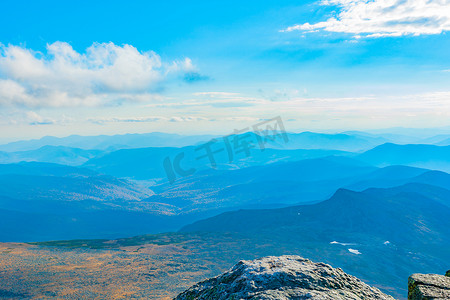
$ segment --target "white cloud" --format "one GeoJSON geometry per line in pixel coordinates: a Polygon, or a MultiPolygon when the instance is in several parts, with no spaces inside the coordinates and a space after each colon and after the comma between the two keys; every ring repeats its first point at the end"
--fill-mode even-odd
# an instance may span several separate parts
{"type": "Polygon", "coordinates": [[[57,113],[55,114],[51,114],[44,112],[29,110],[15,109],[10,110],[6,110],[0,111],[0,126],[5,125],[5,126],[18,125],[18,126],[25,125],[67,125],[71,124],[77,120],[64,114],[57,113]]]}
{"type": "Polygon", "coordinates": [[[198,93],[193,93],[194,96],[204,96],[212,98],[228,98],[233,97],[231,98],[237,97],[241,94],[238,93],[226,92],[196,92],[198,93]]]}
{"type": "Polygon", "coordinates": [[[90,122],[96,124],[102,124],[115,122],[122,123],[145,123],[162,121],[167,120],[167,118],[160,116],[147,116],[145,117],[122,117],[102,118],[92,118],[87,120],[90,122]]]}
{"type": "Polygon", "coordinates": [[[166,73],[173,72],[183,71],[186,72],[193,72],[197,71],[197,69],[190,58],[186,58],[183,60],[179,60],[172,62],[172,64],[167,68],[166,73]]]}
{"type": "Polygon", "coordinates": [[[207,121],[211,119],[203,117],[189,116],[173,116],[175,117],[171,117],[169,121],[172,122],[184,122],[201,121],[207,121]]]}
{"type": "Polygon", "coordinates": [[[251,121],[253,122],[260,121],[264,120],[260,118],[250,117],[214,117],[192,116],[186,115],[184,116],[150,116],[128,117],[119,117],[97,118],[92,118],[88,119],[88,121],[95,124],[118,123],[141,123],[164,122],[218,122],[223,121],[227,122],[231,121],[242,122],[247,122],[251,121]]]}
{"type": "Polygon", "coordinates": [[[381,37],[411,35],[416,35],[439,34],[450,29],[450,0],[323,0],[319,5],[332,6],[336,6],[340,9],[332,17],[325,21],[313,24],[307,23],[295,25],[287,28],[281,31],[287,32],[298,30],[311,32],[320,30],[353,34],[355,38],[366,37],[376,38],[381,37]]]}
{"type": "Polygon", "coordinates": [[[207,121],[211,121],[211,119],[209,118],[198,116],[168,116],[170,117],[164,116],[144,116],[140,117],[123,117],[101,118],[92,118],[87,121],[97,124],[114,123],[139,123],[164,122],[184,122],[207,121]]]}
{"type": "Polygon", "coordinates": [[[189,72],[195,69],[189,57],[181,61],[163,63],[158,55],[152,51],[142,52],[130,45],[118,46],[112,43],[95,43],[86,49],[85,53],[78,53],[69,44],[62,42],[56,42],[47,46],[47,53],[41,53],[22,47],[10,45],[6,46],[0,45],[0,105],[15,105],[33,107],[63,107],[117,103],[125,101],[133,101],[148,100],[155,89],[172,73],[189,72]]]}
{"type": "Polygon", "coordinates": [[[46,125],[55,124],[56,122],[55,120],[50,118],[46,118],[33,111],[28,111],[30,112],[26,112],[26,118],[28,121],[30,125],[46,125]]]}

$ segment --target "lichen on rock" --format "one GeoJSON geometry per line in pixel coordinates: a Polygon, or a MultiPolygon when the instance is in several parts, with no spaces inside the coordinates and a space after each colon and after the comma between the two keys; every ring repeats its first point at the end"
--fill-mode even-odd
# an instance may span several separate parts
{"type": "Polygon", "coordinates": [[[219,276],[199,283],[177,296],[175,300],[212,299],[216,300],[235,299],[262,299],[273,300],[296,299],[326,300],[347,299],[351,300],[370,299],[391,300],[393,298],[366,284],[357,278],[347,274],[338,268],[333,268],[325,263],[316,263],[298,256],[281,256],[279,257],[266,257],[251,261],[241,261],[228,271],[219,276]]]}
{"type": "Polygon", "coordinates": [[[431,274],[414,274],[409,277],[408,282],[408,300],[439,300],[450,299],[450,277],[445,276],[441,275],[431,274]]]}

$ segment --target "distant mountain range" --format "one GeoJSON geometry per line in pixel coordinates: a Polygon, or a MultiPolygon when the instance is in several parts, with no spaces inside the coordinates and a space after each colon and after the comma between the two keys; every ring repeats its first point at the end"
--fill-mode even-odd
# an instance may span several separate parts
{"type": "Polygon", "coordinates": [[[80,165],[104,152],[100,150],[85,150],[77,148],[73,148],[62,146],[48,146],[48,145],[34,150],[11,152],[0,152],[0,163],[8,164],[22,162],[44,162],[75,166],[80,165]]]}
{"type": "Polygon", "coordinates": [[[288,136],[289,142],[282,146],[287,149],[318,149],[337,150],[355,152],[366,150],[370,149],[378,145],[391,141],[391,140],[381,137],[357,134],[347,134],[343,133],[337,134],[330,134],[307,132],[303,132],[301,133],[290,133],[288,136]]]}
{"type": "MultiPolygon", "coordinates": [[[[425,144],[411,144],[417,141],[409,136],[355,132],[336,134],[304,133],[288,134],[289,141],[267,139],[261,149],[261,137],[251,133],[235,136],[238,140],[252,139],[248,149],[223,137],[201,136],[189,137],[156,133],[90,137],[44,138],[40,140],[18,142],[0,146],[0,214],[0,242],[44,241],[61,239],[114,238],[181,230],[181,235],[199,230],[207,236],[225,235],[229,232],[250,244],[257,248],[271,244],[270,253],[278,249],[333,264],[365,280],[402,291],[404,278],[415,272],[443,273],[442,267],[450,261],[450,163],[450,146],[445,145],[447,136],[442,135],[420,140],[425,144]],[[178,158],[180,169],[193,169],[184,176],[174,166],[178,158]],[[213,162],[204,150],[207,145],[212,146],[213,162]],[[176,175],[175,181],[169,181],[167,167],[176,175]]],[[[172,251],[184,251],[182,246],[172,251]]]]}
{"type": "MultiPolygon", "coordinates": [[[[147,179],[165,179],[167,182],[167,174],[164,168],[163,162],[166,157],[173,159],[177,155],[181,153],[185,155],[182,161],[184,168],[194,168],[198,171],[211,170],[211,162],[208,158],[198,159],[203,153],[201,152],[197,153],[196,147],[191,146],[180,148],[153,148],[125,149],[112,152],[87,161],[83,166],[94,170],[101,173],[119,177],[125,177],[144,180],[147,179]]],[[[214,154],[215,162],[218,170],[231,170],[286,161],[295,161],[312,158],[324,157],[332,155],[337,155],[350,156],[354,154],[336,150],[305,150],[301,149],[295,150],[266,149],[262,151],[256,148],[250,148],[248,156],[244,153],[233,153],[233,161],[230,162],[229,154],[224,151],[214,154]]]]}
{"type": "Polygon", "coordinates": [[[436,144],[436,145],[445,146],[450,146],[450,137],[437,143],[436,144]]]}
{"type": "MultiPolygon", "coordinates": [[[[246,208],[279,208],[293,205],[317,203],[328,199],[341,188],[361,192],[370,188],[392,188],[406,184],[431,185],[443,189],[450,189],[450,175],[444,171],[450,170],[450,147],[418,144],[399,145],[385,142],[389,137],[355,132],[340,134],[319,134],[306,132],[298,134],[288,134],[289,142],[268,139],[263,150],[256,143],[246,151],[227,153],[225,139],[219,138],[211,145],[222,151],[214,152],[216,168],[211,168],[211,162],[208,158],[199,159],[203,139],[210,136],[187,137],[161,134],[90,137],[51,138],[7,145],[10,149],[36,146],[44,142],[68,144],[53,146],[47,145],[34,150],[0,153],[0,161],[9,162],[25,161],[26,162],[0,164],[0,209],[4,211],[5,221],[1,224],[11,229],[0,232],[0,241],[12,238],[17,241],[26,236],[26,240],[40,240],[48,238],[64,237],[63,230],[69,230],[72,238],[91,237],[114,237],[174,230],[189,223],[227,211],[246,208]],[[183,177],[178,174],[175,182],[169,184],[164,163],[167,159],[173,160],[179,154],[185,155],[180,165],[196,170],[189,176],[183,177]],[[143,144],[146,136],[149,140],[144,143],[191,145],[184,147],[157,147],[133,148],[143,144]],[[358,153],[332,149],[361,149],[379,144],[367,151],[358,153]],[[28,223],[35,231],[28,234],[23,224],[28,223]],[[22,236],[14,228],[23,228],[22,236]],[[128,149],[112,150],[121,145],[128,149]],[[288,149],[302,146],[310,149],[288,149]],[[85,150],[90,147],[104,150],[85,150]],[[11,220],[8,215],[18,215],[11,220]],[[53,227],[44,224],[58,224],[53,227]],[[59,220],[52,223],[47,220],[59,220]]],[[[246,137],[259,139],[254,134],[250,133],[246,137]]]]}
{"type": "Polygon", "coordinates": [[[388,143],[378,146],[355,157],[357,159],[376,166],[401,165],[405,165],[419,167],[448,172],[450,171],[450,146],[440,146],[419,144],[401,145],[388,143]]]}
{"type": "Polygon", "coordinates": [[[92,200],[106,203],[109,201],[136,201],[154,194],[151,190],[123,179],[118,179],[110,176],[100,175],[88,170],[79,169],[73,170],[60,170],[51,164],[33,163],[40,164],[41,168],[34,166],[28,169],[25,163],[21,163],[17,169],[10,165],[0,165],[0,194],[9,197],[33,201],[38,204],[40,200],[63,201],[71,201],[92,200]],[[55,172],[51,172],[51,168],[55,168],[55,172]]]}
{"type": "Polygon", "coordinates": [[[392,166],[377,168],[353,158],[344,156],[331,156],[293,161],[296,157],[321,156],[330,152],[325,150],[283,150],[269,149],[249,159],[244,165],[256,165],[233,170],[223,170],[201,169],[192,176],[181,178],[173,184],[162,182],[157,184],[146,181],[131,181],[110,175],[136,175],[138,179],[155,176],[152,170],[169,150],[178,152],[179,148],[146,148],[120,150],[89,161],[84,168],[47,163],[32,162],[0,165],[0,207],[6,215],[18,214],[15,219],[7,218],[12,224],[3,223],[6,227],[22,228],[24,235],[27,230],[21,225],[36,220],[30,228],[42,230],[21,236],[14,228],[0,234],[0,240],[7,241],[9,236],[18,241],[24,236],[28,240],[63,237],[62,231],[70,229],[72,238],[93,237],[117,237],[119,233],[124,236],[174,230],[188,223],[226,211],[245,208],[275,208],[304,203],[316,203],[327,199],[341,188],[361,191],[371,187],[388,188],[411,183],[418,186],[430,184],[443,189],[450,189],[450,175],[443,172],[405,166],[392,166]],[[54,227],[44,227],[53,220],[54,227]],[[276,161],[267,164],[268,158],[276,161]],[[276,157],[282,158],[278,163],[276,157]]]}
{"type": "Polygon", "coordinates": [[[403,186],[387,189],[368,189],[362,192],[340,189],[330,199],[317,204],[296,206],[279,209],[243,210],[229,212],[185,226],[180,232],[231,233],[251,239],[257,244],[262,245],[268,244],[295,249],[299,255],[322,260],[340,267],[370,283],[378,283],[380,288],[394,287],[404,295],[406,294],[404,283],[405,276],[414,271],[427,272],[442,272],[447,268],[450,255],[450,191],[429,185],[408,184],[403,186]]]}
{"type": "Polygon", "coordinates": [[[438,135],[423,139],[418,142],[418,143],[423,144],[431,144],[443,146],[447,146],[450,145],[450,135],[448,134],[442,134],[438,135]]]}
{"type": "Polygon", "coordinates": [[[125,180],[99,174],[91,170],[54,164],[33,162],[4,165],[0,165],[0,241],[28,241],[61,238],[67,237],[74,238],[85,236],[97,237],[120,234],[128,235],[132,232],[148,232],[164,230],[170,227],[174,229],[181,225],[174,220],[173,224],[167,221],[165,215],[172,211],[169,205],[141,201],[154,193],[144,186],[125,180]]]}
{"type": "Polygon", "coordinates": [[[432,184],[444,188],[450,188],[449,173],[404,166],[391,166],[379,169],[350,158],[333,156],[315,159],[310,159],[293,162],[276,163],[263,166],[257,166],[237,170],[200,172],[194,176],[177,181],[174,185],[167,184],[153,187],[156,193],[147,200],[175,205],[185,211],[215,209],[219,207],[237,208],[266,207],[278,207],[295,204],[322,201],[330,197],[340,188],[347,188],[358,191],[373,187],[387,188],[410,183],[432,184]]]}
{"type": "Polygon", "coordinates": [[[344,189],[340,189],[328,200],[315,204],[276,209],[260,210],[243,210],[225,213],[184,227],[181,231],[215,231],[248,232],[265,229],[269,231],[288,230],[298,230],[302,232],[309,230],[317,235],[324,229],[331,240],[339,240],[358,239],[360,235],[366,237],[375,237],[397,243],[422,244],[445,241],[450,243],[450,205],[449,190],[422,184],[419,189],[415,184],[407,184],[399,187],[384,189],[371,188],[361,192],[356,192],[344,189]]]}
{"type": "MultiPolygon", "coordinates": [[[[145,263],[143,274],[148,272],[148,264],[155,265],[156,261],[161,262],[152,274],[171,274],[170,280],[161,285],[159,277],[149,276],[144,278],[163,290],[187,278],[178,275],[180,265],[184,268],[186,262],[195,262],[197,274],[216,276],[219,272],[217,266],[222,266],[220,270],[229,267],[230,262],[269,255],[295,254],[332,264],[402,300],[407,293],[404,275],[412,272],[441,273],[448,268],[450,239],[449,190],[429,185],[414,183],[387,189],[369,189],[358,193],[341,188],[328,200],[312,205],[300,205],[279,209],[240,210],[226,213],[185,226],[180,233],[137,236],[115,240],[87,240],[59,241],[40,243],[44,248],[30,248],[32,255],[39,251],[56,258],[55,264],[59,264],[59,257],[70,264],[75,264],[79,260],[65,256],[71,250],[63,247],[75,248],[76,253],[99,255],[100,261],[114,267],[114,271],[122,267],[139,269],[145,263]],[[116,249],[112,251],[102,252],[98,249],[116,249]],[[174,264],[173,259],[180,263],[174,264]]],[[[109,211],[105,214],[84,215],[82,225],[68,226],[70,218],[50,216],[38,220],[30,214],[0,210],[0,227],[17,231],[21,237],[44,230],[41,235],[58,232],[59,236],[73,236],[75,231],[81,228],[86,231],[93,225],[97,226],[96,230],[104,231],[108,228],[118,231],[121,226],[130,229],[130,224],[136,224],[144,230],[175,219],[146,219],[143,215],[131,214],[126,218],[122,215],[109,211]],[[17,218],[24,220],[19,226],[4,227],[17,218]],[[64,230],[50,228],[51,224],[63,224],[64,230]],[[93,218],[106,217],[96,224],[93,218]]],[[[414,176],[441,173],[407,167],[391,167],[374,171],[368,178],[376,178],[383,175],[393,180],[414,176]]],[[[41,269],[33,270],[34,276],[39,276],[41,269]]],[[[88,271],[84,265],[82,270],[93,273],[89,264],[88,271]]],[[[26,282],[40,283],[28,277],[26,282]]],[[[90,281],[91,277],[83,277],[83,282],[90,281]]],[[[11,231],[6,230],[3,234],[12,236],[11,231]]]]}
{"type": "MultiPolygon", "coordinates": [[[[260,137],[253,133],[246,133],[236,136],[238,141],[248,141],[248,150],[236,148],[234,136],[218,137],[213,141],[211,136],[184,136],[159,133],[106,136],[72,136],[64,138],[46,137],[39,140],[21,141],[0,146],[0,163],[14,163],[24,161],[49,162],[75,166],[82,165],[102,173],[118,177],[124,177],[143,180],[164,178],[166,173],[162,164],[166,158],[173,160],[178,154],[184,154],[183,163],[185,167],[200,170],[211,168],[211,162],[206,152],[206,143],[210,143],[217,169],[226,170],[243,168],[277,162],[296,161],[311,158],[316,158],[334,155],[352,157],[375,166],[406,165],[450,172],[450,164],[447,160],[450,146],[441,146],[421,144],[401,144],[408,137],[382,134],[377,135],[360,132],[350,132],[338,134],[328,134],[304,132],[302,133],[287,133],[288,142],[281,139],[264,139],[263,149],[259,143],[265,137],[260,137]],[[399,140],[400,144],[392,144],[391,140],[399,140]],[[226,138],[230,144],[225,144],[226,138]]],[[[421,141],[445,145],[446,135],[438,135],[421,141]]]]}
{"type": "MultiPolygon", "coordinates": [[[[122,149],[142,148],[153,147],[185,147],[207,142],[214,138],[222,139],[222,136],[212,135],[200,135],[186,136],[174,134],[162,133],[155,132],[153,133],[113,135],[85,136],[74,135],[62,138],[49,136],[38,139],[13,142],[6,144],[0,146],[0,151],[11,152],[35,150],[47,146],[60,146],[72,148],[77,148],[85,150],[95,150],[112,151],[122,149]]],[[[279,141],[272,141],[267,144],[268,148],[291,149],[313,149],[336,150],[355,152],[363,151],[385,143],[410,144],[416,144],[418,143],[444,145],[450,137],[449,135],[442,135],[426,138],[395,134],[380,133],[376,134],[357,131],[350,131],[346,132],[333,134],[325,133],[304,132],[298,133],[287,133],[289,142],[279,141]]],[[[245,136],[250,133],[244,133],[245,136]]]]}
{"type": "Polygon", "coordinates": [[[85,136],[73,135],[61,138],[57,137],[47,136],[40,139],[23,141],[12,142],[4,145],[0,145],[0,151],[12,152],[21,151],[35,150],[45,146],[60,146],[90,150],[94,149],[99,150],[106,150],[111,151],[119,149],[139,148],[148,147],[180,147],[192,145],[209,140],[215,136],[209,135],[183,136],[182,135],[153,132],[155,133],[113,135],[85,136]]]}

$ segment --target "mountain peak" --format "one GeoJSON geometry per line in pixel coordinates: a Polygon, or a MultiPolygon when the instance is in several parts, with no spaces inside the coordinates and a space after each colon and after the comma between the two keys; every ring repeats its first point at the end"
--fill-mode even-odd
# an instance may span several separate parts
{"type": "Polygon", "coordinates": [[[361,196],[361,192],[359,192],[351,190],[344,188],[340,188],[336,190],[336,191],[330,199],[326,200],[327,201],[333,202],[336,201],[348,201],[354,199],[358,199],[358,201],[360,200],[361,196]]]}
{"type": "Polygon", "coordinates": [[[384,294],[377,289],[369,286],[357,278],[345,273],[340,268],[335,268],[323,263],[316,263],[298,256],[270,256],[250,261],[241,261],[228,271],[219,276],[202,282],[195,285],[175,298],[176,300],[199,299],[215,299],[219,300],[232,299],[349,299],[393,299],[392,297],[384,294]]]}

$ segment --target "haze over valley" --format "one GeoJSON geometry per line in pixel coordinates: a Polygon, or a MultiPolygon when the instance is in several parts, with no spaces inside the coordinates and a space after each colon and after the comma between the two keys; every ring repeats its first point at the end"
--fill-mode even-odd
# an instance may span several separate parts
{"type": "Polygon", "coordinates": [[[0,11],[0,299],[153,299],[202,300],[308,299],[313,300],[450,299],[450,38],[450,0],[390,0],[142,1],[95,1],[15,0],[2,3],[0,11]]]}

